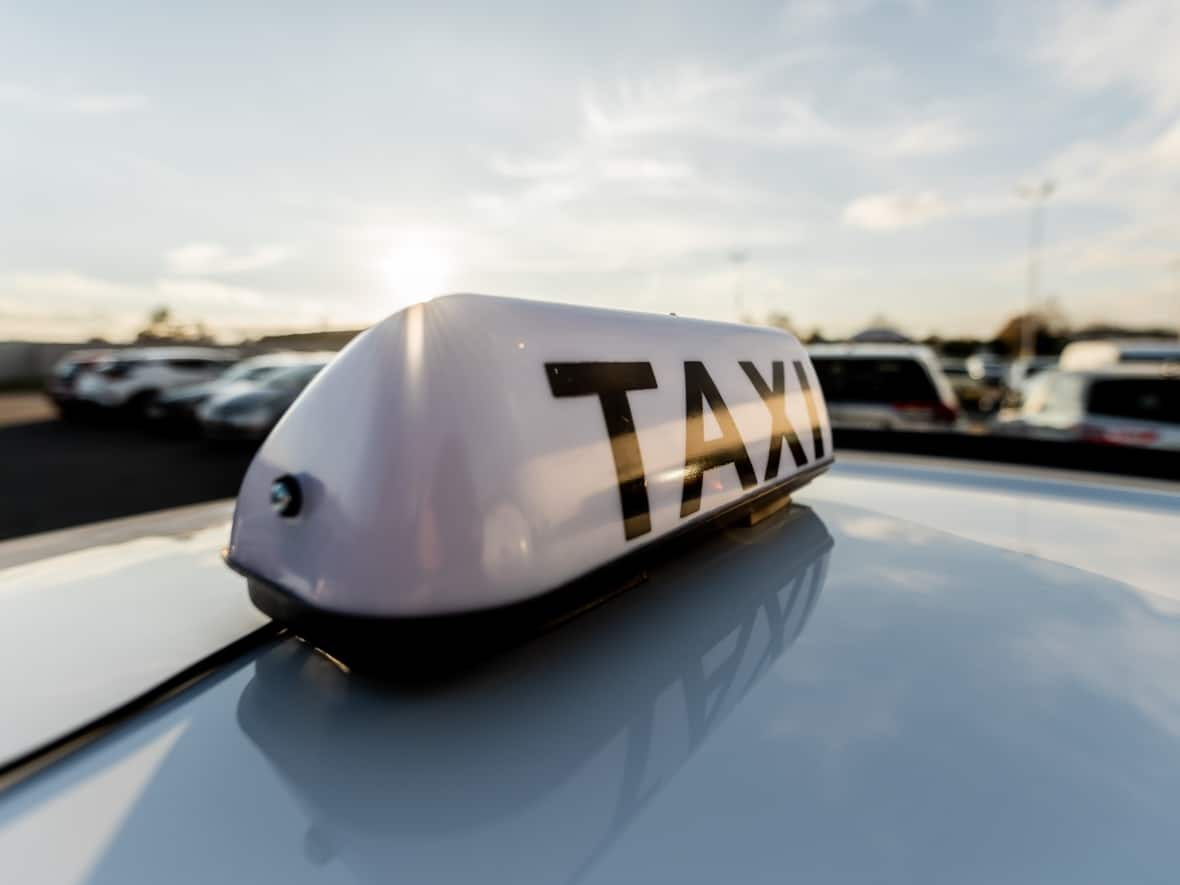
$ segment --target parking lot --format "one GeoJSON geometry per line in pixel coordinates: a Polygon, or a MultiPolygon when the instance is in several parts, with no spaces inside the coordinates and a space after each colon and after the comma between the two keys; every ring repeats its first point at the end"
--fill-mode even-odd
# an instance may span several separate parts
{"type": "Polygon", "coordinates": [[[77,423],[60,421],[46,399],[40,394],[0,394],[0,488],[0,540],[235,495],[253,451],[246,447],[213,446],[197,439],[176,439],[145,433],[143,429],[117,422],[77,423]]]}

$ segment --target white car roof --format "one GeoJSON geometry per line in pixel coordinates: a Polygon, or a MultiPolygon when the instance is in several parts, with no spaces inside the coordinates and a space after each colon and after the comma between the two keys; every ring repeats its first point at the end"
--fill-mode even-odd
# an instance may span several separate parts
{"type": "Polygon", "coordinates": [[[133,347],[125,348],[111,354],[111,359],[124,360],[188,359],[204,359],[230,361],[239,358],[235,352],[215,348],[180,346],[161,346],[159,347],[133,347]]]}
{"type": "Polygon", "coordinates": [[[1100,340],[1071,342],[1062,351],[1060,362],[1063,367],[1074,369],[1095,368],[1105,365],[1116,364],[1128,358],[1158,355],[1158,359],[1165,360],[1180,359],[1180,341],[1132,339],[1133,340],[1100,340]]]}
{"type": "Polygon", "coordinates": [[[808,354],[815,358],[834,357],[863,358],[907,358],[937,361],[933,350],[925,345],[901,344],[844,343],[840,344],[815,344],[807,347],[808,354]]]}
{"type": "MultiPolygon", "coordinates": [[[[14,880],[27,881],[381,881],[651,882],[764,881],[822,876],[831,881],[939,881],[968,858],[979,881],[1108,881],[1120,872],[1171,870],[1175,797],[1180,789],[1176,670],[1180,663],[1180,547],[1180,495],[1030,471],[915,464],[842,455],[832,475],[800,492],[794,506],[754,528],[729,532],[674,560],[630,592],[471,673],[437,684],[388,684],[357,677],[293,638],[281,638],[224,665],[204,681],[22,783],[0,801],[0,851],[14,880]],[[1029,840],[1050,820],[1055,838],[1029,840]]],[[[138,591],[125,580],[101,584],[109,622],[138,591]]],[[[37,653],[14,663],[47,694],[55,687],[34,666],[50,640],[39,636],[37,653]]],[[[62,618],[61,644],[104,622],[101,614],[88,624],[62,618]]],[[[80,593],[94,584],[81,563],[64,581],[80,593]]],[[[118,568],[120,546],[102,552],[118,568]]],[[[150,568],[169,570],[166,554],[150,568]]]]}
{"type": "Polygon", "coordinates": [[[1078,376],[1090,379],[1108,379],[1131,378],[1155,379],[1164,378],[1180,380],[1180,369],[1173,363],[1158,363],[1140,362],[1138,363],[1124,363],[1088,368],[1057,368],[1055,374],[1078,376]]]}

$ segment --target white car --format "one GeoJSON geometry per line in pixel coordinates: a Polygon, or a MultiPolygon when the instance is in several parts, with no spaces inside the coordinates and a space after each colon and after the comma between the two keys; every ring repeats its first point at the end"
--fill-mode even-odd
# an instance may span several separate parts
{"type": "Polygon", "coordinates": [[[191,347],[154,347],[126,349],[101,361],[78,380],[76,398],[83,403],[105,408],[126,408],[141,415],[161,393],[175,387],[214,379],[238,359],[236,353],[211,348],[191,347]]]}
{"type": "Polygon", "coordinates": [[[112,354],[111,349],[84,349],[69,352],[54,365],[46,382],[46,394],[54,404],[61,416],[67,418],[74,414],[78,399],[77,388],[82,377],[112,354]]]}
{"type": "Polygon", "coordinates": [[[1057,359],[1053,357],[1037,356],[1039,357],[1022,357],[1013,361],[1008,369],[1006,384],[1009,390],[1021,392],[1026,385],[1037,375],[1057,365],[1057,359]]]}
{"type": "Polygon", "coordinates": [[[1035,438],[1174,450],[1180,450],[1180,375],[1165,366],[1119,366],[1083,371],[1046,371],[1028,382],[1021,409],[1002,413],[993,426],[997,432],[1035,438]]]}
{"type": "Polygon", "coordinates": [[[834,454],[824,402],[802,347],[784,332],[570,306],[452,295],[410,308],[359,337],[311,384],[255,455],[235,504],[220,502],[0,543],[0,864],[4,883],[147,885],[182,883],[576,883],[580,885],[759,883],[1163,883],[1176,881],[1176,797],[1180,790],[1180,485],[925,460],[834,454]]]}
{"type": "Polygon", "coordinates": [[[928,347],[915,345],[812,345],[809,352],[824,393],[833,426],[840,428],[895,430],[950,429],[959,421],[959,402],[935,355],[928,347]]]}
{"type": "Polygon", "coordinates": [[[286,364],[255,381],[241,381],[229,384],[214,393],[196,408],[195,415],[205,438],[221,440],[260,440],[264,438],[312,380],[336,355],[331,352],[292,355],[285,360],[286,364]]]}
{"type": "Polygon", "coordinates": [[[1180,341],[1134,339],[1130,340],[1101,340],[1072,342],[1065,347],[1060,358],[1060,368],[1068,370],[1086,370],[1131,363],[1140,364],[1173,363],[1180,362],[1180,341]]]}

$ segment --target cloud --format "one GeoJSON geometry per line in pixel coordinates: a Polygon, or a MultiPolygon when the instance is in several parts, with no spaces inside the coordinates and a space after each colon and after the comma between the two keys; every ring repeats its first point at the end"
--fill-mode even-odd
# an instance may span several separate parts
{"type": "Polygon", "coordinates": [[[210,279],[165,277],[155,280],[130,283],[108,280],[65,269],[32,271],[0,272],[0,315],[6,334],[42,339],[76,338],[100,335],[115,339],[130,338],[142,327],[150,309],[163,305],[170,307],[178,318],[185,321],[202,321],[219,330],[242,329],[269,330],[321,324],[333,308],[322,294],[237,286],[210,279]]]}
{"type": "Polygon", "coordinates": [[[874,6],[890,5],[902,7],[908,12],[918,14],[927,12],[929,0],[895,0],[891,5],[884,0],[788,0],[783,6],[780,16],[781,25],[788,35],[810,35],[828,30],[837,25],[864,13],[874,6]]]}
{"type": "Polygon", "coordinates": [[[246,308],[265,308],[269,302],[264,294],[254,289],[227,285],[215,281],[199,279],[161,279],[155,283],[155,289],[165,303],[181,304],[190,309],[195,306],[218,310],[228,308],[239,310],[246,308]]]}
{"type": "Polygon", "coordinates": [[[1052,22],[1033,53],[1035,57],[1056,67],[1066,81],[1084,90],[1097,90],[1117,86],[1128,86],[1147,99],[1157,111],[1171,111],[1180,105],[1180,7],[1174,0],[1131,0],[1113,5],[1085,0],[1069,0],[1058,5],[1052,22]]]}
{"type": "Polygon", "coordinates": [[[241,253],[235,254],[219,244],[205,243],[190,243],[171,250],[165,255],[166,265],[171,273],[186,276],[219,276],[240,273],[272,267],[287,261],[293,255],[293,250],[284,245],[264,245],[241,253]]]}
{"type": "Polygon", "coordinates": [[[877,231],[888,231],[925,224],[948,213],[948,207],[944,199],[936,192],[928,190],[912,194],[882,194],[866,195],[855,200],[846,207],[843,213],[844,222],[848,225],[877,231]]]}
{"type": "Polygon", "coordinates": [[[900,156],[926,156],[951,152],[967,145],[975,140],[973,133],[954,119],[936,118],[918,121],[904,125],[893,134],[887,145],[891,153],[900,156]]]}
{"type": "Polygon", "coordinates": [[[81,114],[99,116],[120,114],[142,110],[148,106],[147,97],[136,94],[106,95],[96,94],[79,96],[68,100],[68,107],[81,114]]]}
{"type": "Polygon", "coordinates": [[[140,111],[148,107],[150,101],[141,94],[63,93],[47,92],[21,84],[7,83],[0,85],[0,104],[27,110],[52,113],[65,113],[89,116],[108,116],[140,111]]]}

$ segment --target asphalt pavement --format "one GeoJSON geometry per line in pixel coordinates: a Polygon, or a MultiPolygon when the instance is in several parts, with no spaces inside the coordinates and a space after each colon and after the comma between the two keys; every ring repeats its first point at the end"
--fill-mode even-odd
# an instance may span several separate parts
{"type": "Polygon", "coordinates": [[[155,435],[140,427],[118,422],[68,422],[59,420],[49,403],[39,394],[0,395],[0,540],[236,495],[253,452],[249,448],[212,445],[197,439],[176,439],[155,435]]]}

